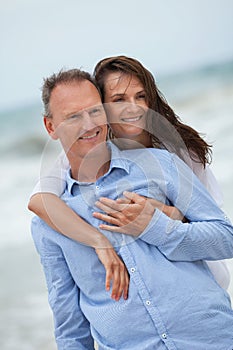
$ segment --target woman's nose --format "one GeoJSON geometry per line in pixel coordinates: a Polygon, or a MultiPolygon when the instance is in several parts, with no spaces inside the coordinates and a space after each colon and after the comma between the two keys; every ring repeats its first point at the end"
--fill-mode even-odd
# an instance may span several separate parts
{"type": "Polygon", "coordinates": [[[126,110],[130,113],[136,113],[140,110],[140,106],[133,101],[134,102],[128,102],[126,106],[126,110]]]}

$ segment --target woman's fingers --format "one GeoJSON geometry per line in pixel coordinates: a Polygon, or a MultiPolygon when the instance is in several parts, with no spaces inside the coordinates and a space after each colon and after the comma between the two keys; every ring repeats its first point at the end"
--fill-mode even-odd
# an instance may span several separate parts
{"type": "Polygon", "coordinates": [[[113,200],[105,197],[101,197],[95,204],[98,208],[109,215],[115,216],[116,215],[120,212],[126,211],[129,208],[133,208],[129,206],[131,205],[129,204],[139,204],[140,206],[144,206],[146,202],[146,198],[135,193],[125,191],[124,194],[125,198],[120,198],[116,200],[113,200]]]}
{"type": "Polygon", "coordinates": [[[113,225],[118,225],[119,223],[119,219],[116,218],[112,216],[97,212],[95,212],[94,211],[93,216],[98,219],[106,222],[113,225]]]}
{"type": "Polygon", "coordinates": [[[130,281],[128,271],[126,270],[124,271],[125,277],[125,283],[123,287],[123,296],[124,300],[127,300],[128,298],[129,285],[130,281]]]}
{"type": "Polygon", "coordinates": [[[139,205],[144,205],[146,201],[146,198],[145,197],[138,194],[134,192],[132,192],[124,191],[123,194],[126,198],[127,199],[134,203],[141,204],[139,205]]]}
{"type": "Polygon", "coordinates": [[[106,213],[113,216],[117,215],[118,213],[123,211],[127,208],[128,204],[122,204],[116,203],[116,201],[108,199],[109,198],[100,198],[95,204],[96,207],[106,213]]]}
{"type": "Polygon", "coordinates": [[[106,290],[109,291],[111,287],[111,282],[113,278],[113,276],[112,269],[107,268],[106,271],[105,286],[106,290]]]}
{"type": "Polygon", "coordinates": [[[128,273],[124,264],[122,263],[114,266],[113,277],[113,281],[112,292],[111,297],[117,301],[123,296],[124,300],[127,294],[128,296],[128,290],[129,282],[128,273]]]}
{"type": "Polygon", "coordinates": [[[129,281],[129,276],[128,272],[125,267],[124,269],[121,269],[120,272],[121,277],[120,280],[120,287],[119,285],[120,296],[118,293],[118,296],[119,300],[122,295],[125,301],[128,297],[129,281]]]}
{"type": "Polygon", "coordinates": [[[113,226],[105,224],[100,224],[99,227],[100,229],[109,231],[119,233],[126,233],[124,229],[125,227],[125,225],[121,226],[113,226]]]}
{"type": "Polygon", "coordinates": [[[129,192],[124,192],[124,194],[130,202],[129,204],[124,204],[118,203],[114,200],[102,197],[99,201],[96,202],[96,206],[104,212],[100,213],[96,212],[92,215],[100,220],[104,221],[105,223],[99,225],[99,228],[108,231],[126,234],[133,236],[137,236],[141,234],[151,219],[154,213],[154,207],[148,202],[146,198],[139,195],[135,193],[129,192]]]}
{"type": "Polygon", "coordinates": [[[107,214],[110,214],[112,215],[117,211],[115,210],[111,207],[103,203],[99,200],[95,203],[95,205],[96,207],[101,210],[107,214]]]}
{"type": "Polygon", "coordinates": [[[132,203],[131,200],[124,197],[120,197],[122,198],[117,198],[116,201],[117,203],[122,204],[128,204],[132,203]]]}
{"type": "Polygon", "coordinates": [[[100,260],[104,266],[106,271],[105,286],[106,290],[109,291],[112,283],[112,288],[111,297],[117,301],[123,296],[124,299],[127,299],[129,284],[129,279],[128,272],[123,262],[117,254],[113,248],[103,249],[97,248],[96,252],[100,260]]]}

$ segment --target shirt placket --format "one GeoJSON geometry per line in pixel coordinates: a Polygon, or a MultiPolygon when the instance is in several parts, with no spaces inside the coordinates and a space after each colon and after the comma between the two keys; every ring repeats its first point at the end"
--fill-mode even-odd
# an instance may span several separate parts
{"type": "Polygon", "coordinates": [[[156,328],[161,339],[167,349],[172,350],[177,350],[177,349],[172,340],[169,336],[168,332],[163,322],[162,318],[158,309],[155,304],[154,300],[151,296],[141,275],[139,269],[136,264],[134,260],[133,255],[126,244],[121,251],[121,254],[130,274],[130,280],[131,278],[137,287],[137,290],[139,295],[146,310],[152,319],[153,323],[156,328]]]}

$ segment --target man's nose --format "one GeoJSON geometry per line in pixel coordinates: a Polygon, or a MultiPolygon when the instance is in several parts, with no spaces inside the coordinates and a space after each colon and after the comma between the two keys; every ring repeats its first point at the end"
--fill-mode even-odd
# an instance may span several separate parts
{"type": "Polygon", "coordinates": [[[83,129],[87,131],[92,129],[97,126],[96,123],[95,118],[91,117],[89,113],[86,111],[84,111],[83,114],[82,118],[83,120],[83,129]]]}

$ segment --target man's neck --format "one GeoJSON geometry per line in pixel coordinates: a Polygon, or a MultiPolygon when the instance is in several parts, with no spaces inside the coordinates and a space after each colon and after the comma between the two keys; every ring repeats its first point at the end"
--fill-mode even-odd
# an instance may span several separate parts
{"type": "Polygon", "coordinates": [[[72,177],[80,182],[96,182],[96,180],[108,172],[110,164],[111,158],[111,152],[108,148],[106,143],[99,145],[92,150],[87,153],[81,160],[75,157],[69,157],[71,167],[71,171],[72,177]]]}

